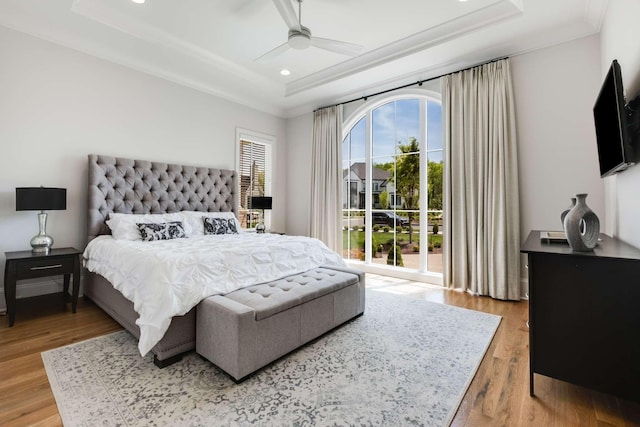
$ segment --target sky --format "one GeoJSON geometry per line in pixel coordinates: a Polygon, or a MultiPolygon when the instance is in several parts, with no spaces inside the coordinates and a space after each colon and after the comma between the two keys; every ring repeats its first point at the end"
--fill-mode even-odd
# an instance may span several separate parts
{"type": "MultiPolygon", "coordinates": [[[[372,114],[372,137],[373,141],[372,158],[373,163],[384,163],[392,161],[392,155],[399,152],[398,144],[406,144],[412,136],[419,141],[419,131],[420,119],[419,106],[422,100],[416,99],[403,99],[385,104],[375,109],[372,114]]],[[[438,102],[427,101],[427,142],[428,160],[437,162],[442,161],[442,121],[441,106],[438,102]]],[[[365,160],[365,120],[363,117],[346,135],[343,145],[343,160],[348,164],[365,160]],[[349,141],[352,155],[349,158],[349,141]],[[350,158],[351,162],[346,161],[350,158]]]]}

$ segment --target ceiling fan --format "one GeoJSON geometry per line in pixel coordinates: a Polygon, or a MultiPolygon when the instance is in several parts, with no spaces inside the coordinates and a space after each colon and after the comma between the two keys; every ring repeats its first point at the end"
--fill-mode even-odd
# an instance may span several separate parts
{"type": "Polygon", "coordinates": [[[272,0],[289,29],[288,36],[288,41],[257,58],[256,61],[273,59],[291,48],[301,50],[312,46],[329,51],[350,56],[355,56],[362,50],[362,46],[336,40],[316,37],[313,37],[309,28],[301,25],[301,5],[303,0],[294,0],[298,2],[298,14],[297,16],[290,0],[272,0]]]}

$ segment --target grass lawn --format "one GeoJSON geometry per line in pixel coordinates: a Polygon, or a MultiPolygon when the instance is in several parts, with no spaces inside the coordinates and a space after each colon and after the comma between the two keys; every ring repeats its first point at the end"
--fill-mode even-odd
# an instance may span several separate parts
{"type": "MultiPolygon", "coordinates": [[[[343,231],[343,248],[364,248],[365,232],[363,231],[351,231],[343,231]],[[349,245],[349,239],[351,240],[351,244],[349,245]]],[[[394,232],[374,231],[372,234],[372,245],[377,248],[380,245],[388,245],[393,243],[394,232]]],[[[437,235],[429,234],[428,237],[429,244],[437,247],[442,245],[442,235],[437,235]]],[[[409,233],[403,233],[398,233],[396,239],[398,243],[409,243],[409,233]]],[[[419,232],[412,232],[412,242],[417,245],[419,244],[419,232]]]]}

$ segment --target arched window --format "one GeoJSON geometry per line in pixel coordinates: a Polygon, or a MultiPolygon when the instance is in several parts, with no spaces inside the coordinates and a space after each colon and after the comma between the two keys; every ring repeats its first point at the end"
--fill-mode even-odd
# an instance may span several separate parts
{"type": "Polygon", "coordinates": [[[344,123],[343,158],[343,258],[358,263],[368,271],[404,275],[416,273],[415,278],[435,283],[442,283],[442,176],[444,163],[441,102],[439,93],[423,91],[405,91],[365,105],[352,114],[344,123]]]}

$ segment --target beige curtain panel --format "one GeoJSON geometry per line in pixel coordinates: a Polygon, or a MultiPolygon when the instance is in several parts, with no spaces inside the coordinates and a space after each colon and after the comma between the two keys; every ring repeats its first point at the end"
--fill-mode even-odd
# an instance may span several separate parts
{"type": "Polygon", "coordinates": [[[519,208],[518,180],[514,101],[508,60],[505,59],[443,77],[443,107],[446,160],[444,206],[444,284],[449,287],[505,300],[520,300],[519,208]]]}
{"type": "Polygon", "coordinates": [[[342,163],[341,154],[343,109],[340,105],[319,110],[314,113],[313,136],[313,146],[311,166],[311,183],[310,232],[311,236],[320,239],[331,249],[342,254],[342,246],[341,195],[342,163]]]}

